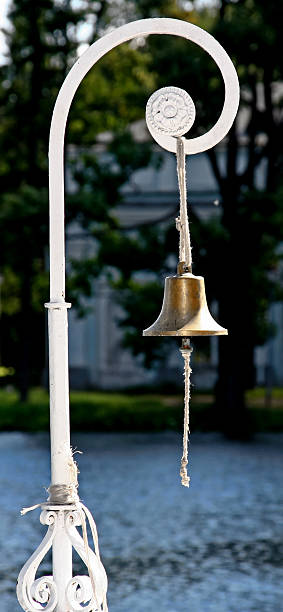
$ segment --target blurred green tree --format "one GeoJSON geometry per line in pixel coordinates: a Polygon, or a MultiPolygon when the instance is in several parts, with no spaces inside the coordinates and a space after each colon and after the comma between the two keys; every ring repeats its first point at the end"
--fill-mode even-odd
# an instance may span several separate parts
{"type": "MultiPolygon", "coordinates": [[[[205,274],[208,296],[219,301],[219,322],[229,328],[229,337],[219,340],[219,378],[217,386],[216,424],[230,436],[244,437],[249,435],[250,425],[244,399],[244,390],[254,384],[254,347],[266,340],[271,331],[268,319],[268,307],[271,302],[283,296],[275,273],[281,258],[279,246],[283,238],[283,209],[281,184],[282,160],[282,77],[281,26],[283,15],[283,5],[274,0],[267,3],[263,0],[226,0],[197,11],[186,11],[187,3],[152,2],[149,0],[131,5],[136,17],[160,16],[165,15],[188,19],[208,29],[222,44],[234,61],[239,75],[241,87],[241,109],[235,123],[222,146],[207,153],[219,191],[222,214],[219,222],[211,221],[201,224],[195,217],[191,225],[194,249],[194,272],[205,274]]],[[[137,354],[144,353],[147,365],[164,353],[166,342],[154,340],[154,344],[140,338],[141,329],[154,320],[161,304],[162,288],[153,277],[148,284],[137,281],[137,272],[154,272],[160,276],[168,272],[169,255],[177,251],[173,226],[143,227],[138,233],[125,235],[116,240],[112,234],[112,244],[101,245],[98,257],[110,266],[116,266],[119,276],[113,283],[119,290],[119,300],[125,309],[125,343],[137,354]],[[125,262],[125,252],[131,252],[130,263],[125,262]],[[145,307],[148,320],[144,318],[145,307]]],[[[189,92],[197,104],[197,121],[190,135],[202,133],[212,125],[219,114],[223,103],[223,86],[216,67],[210,58],[194,45],[174,37],[163,37],[161,45],[159,36],[149,38],[145,50],[150,56],[156,87],[170,84],[186,88],[190,82],[189,92]]]]}
{"type": "MultiPolygon", "coordinates": [[[[222,207],[221,224],[192,224],[193,241],[196,245],[195,270],[206,275],[208,294],[218,300],[220,322],[229,328],[229,337],[219,340],[219,377],[216,396],[217,424],[230,436],[248,436],[250,425],[244,401],[244,390],[254,384],[254,347],[265,341],[271,330],[268,321],[268,307],[270,302],[283,297],[276,275],[272,274],[277,268],[281,257],[278,248],[283,239],[282,171],[282,135],[283,127],[282,104],[282,79],[281,26],[283,15],[283,5],[273,0],[269,2],[248,0],[224,1],[200,15],[203,24],[219,41],[234,60],[241,83],[241,106],[238,117],[226,139],[224,165],[215,148],[207,153],[219,190],[222,207]]],[[[190,50],[189,59],[182,40],[161,47],[152,39],[153,68],[161,77],[160,86],[170,82],[185,88],[188,82],[193,99],[198,100],[197,116],[199,133],[208,128],[220,112],[223,90],[218,80],[216,67],[201,53],[190,50]]]]}
{"type": "Polygon", "coordinates": [[[222,287],[218,288],[220,317],[230,329],[229,341],[220,343],[220,366],[217,390],[217,402],[219,417],[230,437],[248,434],[249,426],[244,404],[244,390],[254,384],[253,354],[255,345],[262,343],[271,331],[268,319],[268,305],[283,295],[275,273],[281,257],[279,246],[283,239],[282,166],[282,133],[283,129],[282,104],[282,72],[281,33],[279,24],[283,17],[283,5],[273,0],[267,3],[263,0],[245,0],[235,3],[222,0],[212,31],[233,58],[236,64],[241,84],[241,110],[228,138],[225,169],[221,169],[214,152],[210,152],[210,159],[219,187],[223,206],[222,225],[227,236],[218,249],[218,270],[221,276],[222,287]]]}
{"type": "MultiPolygon", "coordinates": [[[[283,8],[277,1],[251,0],[226,1],[196,11],[185,1],[148,0],[83,4],[85,11],[73,10],[71,2],[50,3],[16,0],[9,17],[14,25],[8,37],[10,50],[7,64],[1,68],[0,104],[2,116],[0,142],[7,155],[0,164],[3,180],[3,219],[1,227],[4,237],[2,263],[12,294],[6,306],[20,318],[16,328],[26,335],[31,323],[31,310],[27,316],[23,309],[31,302],[30,293],[37,297],[42,288],[44,246],[47,242],[46,153],[50,113],[59,87],[79,45],[78,26],[89,15],[92,19],[90,40],[102,33],[109,24],[118,25],[131,19],[156,16],[169,16],[189,20],[211,31],[234,60],[241,81],[242,99],[241,113],[226,140],[224,162],[215,149],[207,153],[219,188],[222,210],[221,222],[200,223],[191,212],[195,273],[205,273],[208,296],[219,301],[219,322],[229,328],[230,336],[220,341],[220,371],[217,395],[217,423],[229,435],[246,435],[249,427],[244,401],[244,389],[253,383],[253,347],[264,340],[270,331],[267,319],[268,304],[279,296],[278,287],[272,276],[280,258],[278,246],[282,240],[282,199],[280,195],[280,172],[282,168],[282,98],[280,84],[282,77],[282,55],[280,51],[280,26],[283,8]],[[17,220],[21,218],[13,245],[9,245],[11,230],[17,220]],[[34,27],[38,30],[37,41],[41,46],[41,54],[34,55],[35,36],[34,27]],[[37,195],[39,216],[34,212],[37,195]],[[38,91],[37,102],[33,100],[33,91],[38,91]],[[23,227],[28,235],[21,241],[23,227]],[[27,11],[33,9],[33,22],[27,11]],[[25,264],[23,254],[29,249],[25,264]]],[[[135,354],[144,353],[147,365],[166,352],[164,341],[140,339],[140,330],[153,321],[161,304],[160,276],[172,271],[172,254],[177,252],[177,235],[172,223],[121,233],[114,214],[109,212],[121,197],[120,189],[133,170],[150,162],[148,149],[138,151],[129,135],[122,133],[128,124],[142,116],[146,99],[154,87],[170,84],[186,88],[197,103],[197,121],[190,135],[196,135],[210,128],[221,111],[223,90],[217,69],[211,59],[194,45],[180,39],[159,36],[149,38],[144,46],[117,49],[109,54],[82,83],[71,112],[67,142],[90,146],[101,129],[119,132],[110,145],[110,156],[100,163],[94,154],[83,155],[81,164],[73,164],[79,191],[68,197],[67,220],[78,219],[97,239],[99,247],[96,257],[90,261],[73,263],[74,276],[70,280],[69,287],[74,297],[81,286],[87,294],[91,292],[91,280],[105,265],[114,286],[119,289],[118,298],[125,309],[125,341],[135,354]],[[152,275],[149,283],[138,282],[140,272],[152,275]]],[[[24,372],[24,360],[18,370],[24,372]]]]}
{"type": "MultiPolygon", "coordinates": [[[[273,0],[267,3],[263,0],[222,0],[219,4],[200,12],[198,23],[210,31],[224,47],[235,63],[241,84],[241,105],[238,117],[226,139],[224,161],[215,148],[207,153],[219,189],[222,212],[220,223],[210,222],[201,225],[193,219],[192,230],[196,273],[205,273],[208,295],[219,302],[219,321],[229,329],[229,336],[219,340],[219,375],[216,398],[216,424],[232,437],[244,437],[249,434],[250,425],[244,399],[245,389],[254,385],[254,347],[264,342],[272,331],[268,321],[268,308],[271,302],[283,297],[276,273],[281,256],[279,246],[283,238],[282,165],[283,161],[282,137],[283,127],[282,103],[283,99],[282,84],[283,62],[281,49],[281,25],[283,17],[283,4],[273,0]]],[[[183,40],[169,39],[166,45],[159,45],[154,37],[150,41],[154,72],[160,76],[159,85],[172,84],[185,88],[190,83],[189,92],[197,103],[197,134],[209,128],[219,114],[223,97],[223,89],[215,66],[206,55],[189,47],[183,40]]]]}
{"type": "Polygon", "coordinates": [[[37,313],[33,306],[33,298],[44,274],[44,248],[47,243],[48,221],[47,194],[47,150],[49,122],[53,102],[59,86],[71,60],[75,57],[77,42],[72,32],[86,15],[85,11],[73,11],[70,2],[54,3],[50,0],[13,0],[8,16],[10,24],[5,33],[8,50],[5,61],[0,69],[0,109],[1,123],[0,134],[1,160],[0,165],[1,187],[0,228],[2,245],[0,261],[3,272],[2,345],[2,358],[15,365],[17,382],[23,399],[27,396],[29,368],[43,365],[44,350],[39,350],[38,340],[44,345],[44,326],[41,332],[37,313]],[[12,277],[17,279],[17,299],[12,309],[6,306],[9,301],[9,281],[12,277]]]}
{"type": "MultiPolygon", "coordinates": [[[[45,360],[45,345],[42,306],[48,295],[48,282],[46,270],[46,250],[48,243],[48,227],[47,160],[48,138],[52,109],[59,89],[68,70],[76,58],[81,45],[95,40],[109,24],[109,14],[115,7],[115,2],[94,3],[89,0],[79,3],[68,0],[13,0],[8,14],[9,26],[5,32],[8,51],[0,70],[0,146],[2,153],[0,164],[1,187],[0,200],[0,222],[1,244],[0,260],[2,284],[1,348],[2,358],[6,364],[16,366],[16,383],[24,400],[27,395],[31,372],[33,382],[38,382],[45,360]]],[[[69,143],[83,145],[95,144],[97,133],[104,130],[118,130],[121,135],[115,139],[111,161],[98,164],[94,153],[91,160],[92,171],[96,178],[95,193],[92,198],[84,187],[80,185],[80,193],[69,198],[67,209],[67,222],[78,218],[92,220],[95,212],[96,219],[105,222],[108,209],[119,200],[119,188],[127,178],[130,170],[149,161],[149,153],[135,146],[130,137],[122,135],[121,131],[128,121],[129,102],[150,86],[150,76],[146,76],[147,55],[140,56],[134,48],[126,47],[107,56],[96,71],[95,84],[91,72],[89,83],[84,81],[76,98],[69,123],[69,143]],[[118,159],[115,167],[115,156],[124,155],[125,137],[131,157],[123,169],[118,159]],[[89,95],[92,87],[96,95],[95,106],[91,107],[94,96],[89,95]],[[123,93],[126,87],[128,101],[123,93]]],[[[80,163],[88,173],[91,156],[82,156],[80,163]]],[[[112,20],[118,19],[118,11],[112,15],[112,20]]],[[[130,119],[135,119],[134,107],[130,119]]]]}

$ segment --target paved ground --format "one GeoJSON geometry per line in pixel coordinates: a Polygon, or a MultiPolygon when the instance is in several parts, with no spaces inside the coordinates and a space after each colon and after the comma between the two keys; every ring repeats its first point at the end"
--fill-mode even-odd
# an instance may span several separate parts
{"type": "MultiPolygon", "coordinates": [[[[178,475],[182,436],[172,433],[157,434],[74,434],[73,444],[84,451],[85,455],[79,456],[81,497],[93,512],[98,526],[102,556],[109,575],[109,612],[116,612],[261,612],[280,612],[283,608],[282,598],[283,558],[283,488],[282,483],[283,435],[260,435],[250,444],[228,443],[215,434],[192,435],[191,452],[191,489],[180,487],[178,475]]],[[[19,509],[45,499],[44,487],[49,485],[48,437],[42,434],[2,433],[0,437],[1,462],[0,497],[1,520],[0,525],[1,552],[0,563],[0,612],[17,612],[20,608],[15,599],[14,586],[19,569],[41,540],[44,530],[38,521],[39,510],[20,518],[19,509]]],[[[48,559],[43,566],[44,571],[50,571],[48,559]]]]}

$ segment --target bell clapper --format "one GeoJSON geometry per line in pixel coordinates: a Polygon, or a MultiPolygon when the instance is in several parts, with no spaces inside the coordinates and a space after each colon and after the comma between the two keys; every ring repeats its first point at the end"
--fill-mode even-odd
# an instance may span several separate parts
{"type": "Polygon", "coordinates": [[[190,487],[190,478],[187,471],[188,459],[189,435],[190,435],[189,422],[189,412],[190,390],[190,376],[191,372],[190,361],[191,354],[193,349],[190,343],[190,339],[186,337],[182,338],[182,343],[180,351],[184,359],[184,372],[185,384],[184,407],[184,420],[183,443],[183,453],[181,461],[181,467],[180,472],[182,486],[190,487]]]}

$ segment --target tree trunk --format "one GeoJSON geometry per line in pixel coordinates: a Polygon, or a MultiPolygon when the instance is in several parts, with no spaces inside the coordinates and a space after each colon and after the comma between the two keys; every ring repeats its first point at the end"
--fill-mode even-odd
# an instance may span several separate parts
{"type": "Polygon", "coordinates": [[[223,225],[228,230],[230,238],[222,259],[222,269],[218,272],[222,275],[223,282],[219,306],[219,319],[222,325],[228,328],[228,337],[219,339],[219,377],[216,388],[216,408],[218,416],[218,425],[223,432],[231,438],[245,439],[251,435],[251,423],[245,400],[245,391],[248,386],[253,386],[254,380],[253,351],[252,322],[253,314],[250,310],[250,306],[248,302],[249,276],[244,254],[241,250],[241,230],[236,213],[237,202],[230,193],[230,198],[226,203],[223,218],[223,225]]]}
{"type": "Polygon", "coordinates": [[[242,439],[249,437],[251,429],[250,419],[245,402],[245,391],[247,383],[247,372],[250,378],[253,368],[253,349],[251,335],[248,334],[250,318],[249,313],[245,307],[248,281],[246,271],[247,267],[241,248],[241,228],[237,211],[239,192],[239,180],[237,174],[237,158],[239,147],[236,132],[235,122],[230,131],[227,149],[226,176],[222,176],[215,152],[208,152],[210,163],[222,197],[223,212],[222,223],[229,237],[220,263],[221,267],[218,271],[222,280],[219,293],[219,320],[222,325],[228,328],[228,337],[219,339],[219,375],[215,390],[216,394],[216,403],[215,408],[217,425],[228,437],[242,439]]]}
{"type": "Polygon", "coordinates": [[[228,322],[228,337],[219,339],[219,375],[215,390],[216,392],[216,420],[219,429],[224,432],[227,437],[237,439],[247,439],[251,436],[252,425],[245,401],[246,379],[247,366],[250,369],[250,353],[245,341],[245,329],[238,325],[236,320],[240,313],[234,312],[230,312],[230,325],[228,322]]]}

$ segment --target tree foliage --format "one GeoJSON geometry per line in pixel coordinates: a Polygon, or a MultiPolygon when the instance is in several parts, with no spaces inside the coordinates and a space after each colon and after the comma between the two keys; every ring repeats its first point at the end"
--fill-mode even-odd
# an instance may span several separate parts
{"type": "MultiPolygon", "coordinates": [[[[271,302],[282,297],[280,274],[283,211],[282,198],[282,55],[280,51],[283,10],[281,3],[249,0],[223,1],[217,7],[185,14],[181,4],[181,16],[207,28],[223,45],[235,63],[241,83],[241,107],[236,121],[225,141],[224,165],[220,160],[217,148],[208,152],[209,161],[219,190],[222,214],[219,222],[200,223],[196,218],[191,226],[195,256],[194,271],[205,274],[208,295],[219,302],[219,320],[229,328],[229,337],[220,341],[219,350],[220,361],[217,400],[219,424],[230,435],[246,435],[250,429],[244,404],[244,389],[254,383],[253,355],[255,346],[265,341],[272,331],[268,318],[268,308],[271,302]]],[[[137,274],[151,270],[162,276],[166,271],[166,262],[176,250],[176,239],[172,239],[173,225],[153,230],[144,228],[132,238],[126,235],[121,241],[131,254],[131,272],[118,255],[119,249],[114,249],[116,266],[119,271],[119,280],[115,282],[120,291],[119,298],[125,308],[126,344],[131,346],[135,354],[143,352],[147,363],[163,354],[159,343],[155,349],[146,348],[147,339],[142,345],[139,335],[145,325],[144,312],[151,316],[148,324],[152,322],[150,305],[156,303],[158,292],[156,282],[151,279],[148,285],[137,281],[137,274]]],[[[187,89],[197,103],[197,120],[190,136],[201,134],[211,126],[221,111],[224,92],[217,68],[206,54],[189,42],[173,37],[162,37],[162,45],[159,37],[149,37],[145,50],[151,58],[150,68],[155,77],[155,86],[174,85],[187,89]]],[[[166,2],[157,3],[139,3],[139,17],[162,16],[165,9],[171,17],[172,10],[166,2]]],[[[156,315],[161,304],[159,299],[156,315]]],[[[101,252],[106,257],[103,246],[101,252]]]]}
{"type": "MultiPolygon", "coordinates": [[[[58,91],[82,43],[82,25],[88,23],[88,42],[93,42],[111,23],[109,14],[114,8],[114,2],[94,3],[87,0],[77,3],[67,0],[13,0],[8,16],[10,25],[6,32],[7,57],[0,69],[0,146],[3,153],[0,162],[1,189],[0,200],[0,226],[2,247],[0,255],[2,286],[2,360],[16,367],[16,381],[23,397],[27,394],[30,372],[37,383],[45,361],[44,326],[39,306],[47,299],[48,289],[46,266],[46,253],[48,242],[48,228],[47,157],[49,129],[52,111],[58,91]]],[[[94,80],[92,72],[82,85],[76,97],[69,122],[68,143],[94,147],[98,132],[108,130],[118,130],[120,134],[109,146],[111,162],[99,164],[94,154],[81,156],[80,164],[81,172],[95,175],[95,191],[92,197],[85,186],[79,183],[79,192],[67,201],[67,222],[85,219],[104,223],[108,215],[107,210],[119,200],[119,190],[131,170],[148,161],[149,156],[142,147],[138,149],[121,131],[125,126],[128,109],[133,108],[130,120],[135,120],[135,108],[132,102],[133,98],[146,96],[146,88],[151,86],[151,77],[146,69],[149,57],[144,53],[139,63],[135,49],[127,47],[109,54],[96,72],[94,80]],[[126,140],[131,151],[131,156],[124,167],[126,140]]]]}
{"type": "MultiPolygon", "coordinates": [[[[14,0],[10,14],[12,29],[8,35],[9,53],[6,65],[1,67],[0,106],[1,119],[0,145],[6,154],[0,161],[2,191],[0,225],[4,238],[1,263],[5,275],[4,290],[6,314],[20,319],[15,326],[18,345],[31,321],[31,311],[25,312],[27,302],[35,305],[44,284],[44,253],[47,242],[47,142],[50,116],[57,92],[81,42],[79,32],[81,21],[89,21],[89,42],[111,27],[136,18],[167,16],[188,20],[209,30],[225,48],[235,63],[241,83],[241,111],[225,142],[224,164],[220,161],[219,148],[207,152],[220,195],[221,219],[203,223],[190,212],[194,254],[194,272],[205,274],[208,297],[219,302],[219,322],[229,328],[230,336],[220,340],[220,363],[218,393],[219,421],[227,433],[237,435],[247,429],[244,401],[244,388],[253,384],[253,349],[271,334],[267,309],[271,301],[281,298],[278,276],[282,235],[282,74],[281,29],[283,6],[276,0],[240,0],[236,1],[222,0],[219,4],[195,9],[185,1],[151,0],[94,3],[85,1],[75,9],[72,2],[14,0]],[[5,283],[14,297],[9,301],[5,283]],[[11,238],[14,223],[18,229],[11,238]]],[[[162,277],[173,271],[177,250],[177,236],[173,222],[121,232],[115,214],[115,206],[122,198],[121,188],[136,169],[153,161],[148,148],[135,145],[126,129],[133,122],[143,116],[146,100],[155,88],[167,85],[181,86],[188,91],[196,103],[197,119],[189,136],[198,135],[209,129],[221,112],[224,90],[218,70],[212,60],[194,44],[176,37],[152,36],[136,44],[124,45],[107,54],[83,81],[73,103],[66,142],[76,145],[76,157],[72,169],[78,189],[67,197],[67,222],[78,221],[96,239],[97,249],[95,257],[86,262],[73,262],[69,290],[79,304],[78,289],[90,294],[92,290],[92,279],[104,271],[117,290],[117,298],[125,309],[125,343],[137,354],[143,354],[147,366],[165,353],[163,341],[153,343],[140,337],[141,330],[152,322],[161,305],[162,277]],[[115,136],[108,146],[108,153],[99,157],[93,146],[100,131],[112,132],[115,136]],[[76,158],[80,147],[80,161],[76,158]]]]}

